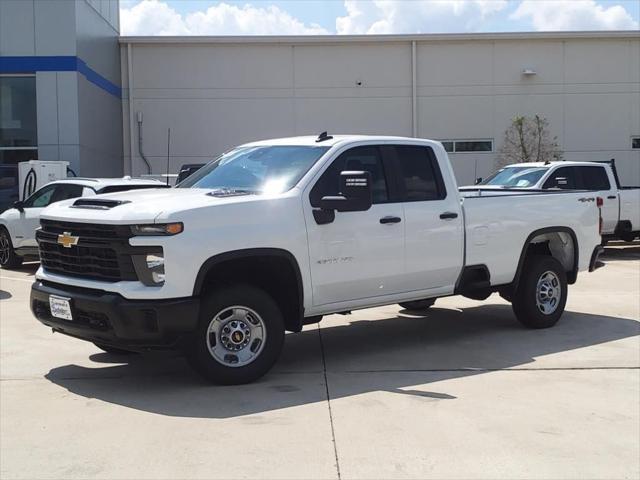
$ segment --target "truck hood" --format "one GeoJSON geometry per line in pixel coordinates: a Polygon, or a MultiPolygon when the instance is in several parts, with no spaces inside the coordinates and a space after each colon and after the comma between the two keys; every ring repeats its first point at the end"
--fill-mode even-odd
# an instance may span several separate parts
{"type": "Polygon", "coordinates": [[[173,188],[169,189],[155,189],[135,190],[73,199],[60,202],[51,205],[42,212],[41,217],[50,220],[90,222],[94,221],[117,224],[142,223],[153,223],[170,217],[183,211],[226,204],[260,201],[263,196],[255,195],[215,196],[209,194],[214,190],[206,189],[173,188]],[[77,200],[87,201],[93,203],[107,202],[104,208],[95,208],[95,205],[73,206],[77,200]]]}

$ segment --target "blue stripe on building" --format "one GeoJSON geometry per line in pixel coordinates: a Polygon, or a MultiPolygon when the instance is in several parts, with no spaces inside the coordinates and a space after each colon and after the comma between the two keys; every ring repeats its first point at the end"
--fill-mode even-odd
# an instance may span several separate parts
{"type": "Polygon", "coordinates": [[[4,56],[0,58],[0,73],[32,73],[45,71],[66,72],[77,72],[81,74],[90,82],[112,95],[121,98],[122,94],[122,88],[113,83],[88,66],[83,60],[76,56],[4,56]]]}

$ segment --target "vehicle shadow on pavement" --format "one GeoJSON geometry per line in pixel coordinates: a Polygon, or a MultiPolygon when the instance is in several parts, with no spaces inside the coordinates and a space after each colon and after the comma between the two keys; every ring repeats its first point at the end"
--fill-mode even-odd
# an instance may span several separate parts
{"type": "Polygon", "coordinates": [[[640,259],[640,246],[628,246],[623,248],[615,248],[605,247],[605,251],[602,257],[603,260],[636,260],[640,259]]]}
{"type": "MultiPolygon", "coordinates": [[[[536,358],[640,335],[640,323],[631,319],[567,312],[555,328],[543,330],[528,330],[520,327],[508,305],[484,305],[461,310],[431,308],[421,316],[400,316],[384,319],[355,321],[348,325],[312,327],[299,334],[287,335],[283,355],[274,369],[261,380],[249,385],[222,387],[207,384],[192,372],[182,357],[174,353],[128,355],[94,354],[90,359],[110,366],[91,368],[71,364],[54,368],[44,377],[77,395],[148,412],[171,416],[203,418],[226,418],[258,414],[284,408],[326,401],[325,374],[328,379],[331,399],[357,395],[373,391],[385,391],[425,397],[430,401],[445,401],[456,398],[444,392],[429,392],[406,388],[508,368],[537,369],[536,358]]],[[[577,361],[563,363],[566,368],[585,368],[581,355],[577,361]]]]}

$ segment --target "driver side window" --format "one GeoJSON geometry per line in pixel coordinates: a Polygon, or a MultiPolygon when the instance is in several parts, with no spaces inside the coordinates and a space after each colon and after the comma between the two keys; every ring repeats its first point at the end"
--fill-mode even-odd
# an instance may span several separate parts
{"type": "Polygon", "coordinates": [[[24,202],[24,208],[42,208],[47,206],[51,203],[56,187],[55,185],[49,185],[51,186],[46,186],[36,192],[24,202]]]}
{"type": "Polygon", "coordinates": [[[543,189],[551,189],[572,190],[581,188],[578,183],[576,176],[576,169],[573,167],[561,167],[551,174],[550,178],[544,183],[543,189]]]}
{"type": "Polygon", "coordinates": [[[372,196],[373,204],[388,202],[388,198],[387,183],[382,160],[380,150],[377,146],[361,146],[352,148],[344,152],[337,158],[332,163],[317,181],[310,193],[310,203],[315,208],[319,207],[321,198],[325,196],[334,196],[339,194],[340,174],[343,171],[369,171],[372,176],[372,196]]]}

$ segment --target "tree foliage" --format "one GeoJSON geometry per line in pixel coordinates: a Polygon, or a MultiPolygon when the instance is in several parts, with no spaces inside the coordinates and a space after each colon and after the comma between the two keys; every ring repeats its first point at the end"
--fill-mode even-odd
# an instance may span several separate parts
{"type": "Polygon", "coordinates": [[[562,152],[557,141],[557,136],[551,136],[549,123],[546,118],[536,115],[532,117],[522,116],[516,116],[505,133],[504,139],[497,162],[497,168],[512,163],[533,162],[541,162],[562,160],[562,152]]]}

